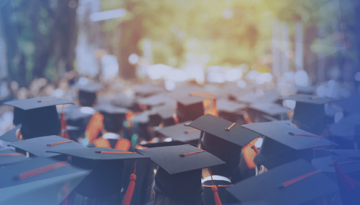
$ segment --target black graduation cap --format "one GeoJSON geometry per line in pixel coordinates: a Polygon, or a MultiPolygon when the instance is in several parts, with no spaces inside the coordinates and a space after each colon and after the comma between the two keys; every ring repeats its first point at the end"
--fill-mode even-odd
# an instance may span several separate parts
{"type": "Polygon", "coordinates": [[[21,128],[21,124],[19,125],[18,125],[14,128],[8,131],[1,136],[0,135],[0,140],[3,140],[9,142],[13,142],[18,141],[17,137],[16,136],[16,131],[21,128]]]}
{"type": "Polygon", "coordinates": [[[276,116],[282,115],[286,115],[289,110],[290,109],[284,108],[285,107],[279,105],[275,103],[270,102],[267,102],[263,103],[254,103],[250,105],[250,108],[255,110],[273,117],[276,116]]]}
{"type": "Polygon", "coordinates": [[[242,126],[218,117],[208,114],[206,114],[195,120],[189,124],[189,126],[198,129],[215,136],[219,138],[242,147],[244,146],[256,138],[260,136],[260,134],[242,127],[242,126]]]}
{"type": "Polygon", "coordinates": [[[110,103],[116,106],[120,107],[129,108],[127,109],[133,108],[133,107],[135,103],[135,99],[128,96],[124,94],[118,94],[118,95],[114,97],[114,98],[110,100],[110,103]]]}
{"type": "Polygon", "coordinates": [[[325,104],[335,101],[335,99],[325,97],[325,98],[318,97],[309,95],[300,94],[294,95],[285,99],[291,100],[295,100],[296,104],[292,121],[295,125],[301,129],[317,134],[321,134],[324,130],[327,123],[326,121],[325,108],[325,104]]]}
{"type": "Polygon", "coordinates": [[[192,128],[188,126],[187,125],[191,122],[184,122],[186,123],[181,123],[179,124],[166,127],[163,128],[158,130],[159,133],[167,137],[169,137],[173,139],[174,140],[184,142],[198,141],[200,137],[200,130],[192,128]]]}
{"type": "Polygon", "coordinates": [[[204,109],[203,101],[207,99],[207,98],[201,96],[191,95],[191,93],[186,94],[177,95],[176,97],[177,103],[177,116],[179,120],[179,122],[183,122],[196,119],[204,114],[204,109]]]}
{"type": "Polygon", "coordinates": [[[161,147],[137,150],[140,153],[151,158],[150,159],[159,166],[155,178],[155,192],[161,191],[165,195],[185,202],[192,201],[201,194],[202,190],[201,179],[202,168],[204,168],[224,164],[224,162],[215,156],[205,151],[190,145],[179,145],[177,146],[161,147]]]}
{"type": "Polygon", "coordinates": [[[21,133],[24,139],[27,139],[42,136],[59,134],[61,125],[59,119],[56,108],[56,105],[67,104],[74,104],[71,101],[63,98],[49,97],[42,97],[38,98],[34,98],[23,100],[18,100],[7,102],[5,104],[21,109],[23,112],[22,116],[22,120],[21,133]]]}
{"type": "Polygon", "coordinates": [[[51,136],[38,137],[36,138],[30,139],[14,142],[8,145],[8,146],[15,147],[17,151],[22,152],[28,152],[33,155],[39,157],[54,157],[59,155],[60,154],[51,153],[47,151],[52,151],[66,149],[84,149],[88,148],[80,144],[71,140],[57,136],[53,135],[51,136]]]}
{"type": "Polygon", "coordinates": [[[226,162],[226,165],[211,168],[213,174],[217,175],[221,175],[227,177],[231,177],[236,170],[239,164],[240,160],[241,148],[259,136],[259,134],[255,132],[248,130],[244,128],[239,125],[209,114],[207,114],[192,122],[189,126],[200,130],[204,132],[200,140],[201,148],[213,154],[221,159],[226,162]]]}
{"type": "Polygon", "coordinates": [[[349,176],[355,179],[360,180],[360,159],[352,159],[336,155],[332,155],[332,157],[328,156],[315,159],[312,160],[312,165],[318,169],[325,173],[328,173],[328,176],[333,179],[336,183],[336,172],[335,167],[333,163],[333,159],[335,161],[343,172],[349,176]]]}
{"type": "Polygon", "coordinates": [[[23,153],[19,153],[14,151],[10,149],[3,149],[5,150],[0,150],[0,167],[3,166],[7,165],[12,164],[18,163],[27,160],[31,159],[27,157],[23,153]]]}
{"type": "Polygon", "coordinates": [[[73,86],[73,87],[77,89],[78,89],[78,96],[79,102],[81,106],[85,106],[92,107],[94,104],[96,99],[97,93],[98,90],[102,88],[102,85],[99,83],[90,83],[82,84],[78,83],[73,86]]]}
{"type": "Polygon", "coordinates": [[[173,146],[187,144],[185,143],[180,141],[172,140],[174,141],[170,141],[168,142],[166,141],[153,143],[139,144],[143,147],[151,148],[158,147],[173,146]]]}
{"type": "Polygon", "coordinates": [[[259,153],[255,157],[254,162],[258,165],[265,165],[269,170],[277,166],[302,158],[310,161],[312,157],[313,148],[334,145],[326,139],[320,137],[299,129],[291,126],[287,124],[279,122],[264,122],[262,123],[255,123],[251,124],[243,125],[242,126],[260,134],[265,136],[261,147],[259,153]]]}
{"type": "Polygon", "coordinates": [[[346,158],[355,159],[360,159],[360,150],[343,149],[332,149],[330,150],[333,155],[336,155],[341,156],[346,158]]]}
{"type": "Polygon", "coordinates": [[[36,158],[24,161],[19,163],[4,167],[0,171],[1,180],[0,189],[0,204],[39,204],[43,205],[48,204],[60,204],[69,193],[85,178],[89,171],[69,165],[66,161],[57,161],[46,158],[36,158]],[[67,189],[67,193],[63,191],[67,189]]]}
{"type": "Polygon", "coordinates": [[[240,102],[233,101],[226,99],[220,99],[218,100],[217,101],[217,108],[218,112],[222,112],[235,113],[242,114],[242,110],[246,108],[247,106],[244,104],[238,103],[240,102]]]}
{"type": "Polygon", "coordinates": [[[13,124],[16,126],[20,124],[21,124],[22,120],[22,116],[24,111],[22,109],[15,107],[14,106],[13,116],[14,114],[13,120],[13,124]]]}
{"type": "Polygon", "coordinates": [[[163,126],[167,126],[174,125],[175,123],[174,117],[176,114],[176,112],[175,107],[166,105],[165,106],[157,107],[153,108],[153,111],[161,118],[163,126]]]}
{"type": "Polygon", "coordinates": [[[88,83],[84,84],[78,83],[74,85],[73,84],[73,88],[77,89],[82,92],[95,93],[102,88],[102,84],[100,83],[88,83]]]}
{"type": "Polygon", "coordinates": [[[98,105],[97,110],[104,116],[103,123],[103,124],[105,128],[108,132],[119,133],[123,126],[123,123],[126,117],[126,113],[130,112],[129,111],[128,109],[119,107],[116,107],[110,104],[109,104],[98,105]]]}
{"type": "Polygon", "coordinates": [[[92,198],[104,197],[113,195],[118,194],[123,186],[122,181],[124,167],[123,162],[124,160],[139,159],[144,159],[149,158],[135,152],[131,152],[107,148],[95,147],[96,148],[78,149],[67,149],[50,151],[53,153],[71,156],[71,163],[72,165],[89,169],[92,169],[89,175],[77,186],[76,191],[80,194],[92,198]]]}
{"type": "Polygon", "coordinates": [[[172,99],[168,97],[163,94],[159,93],[161,94],[154,95],[149,97],[141,98],[137,99],[137,102],[140,104],[146,105],[150,107],[151,108],[155,106],[165,105],[166,104],[173,105],[174,108],[176,106],[176,102],[172,99]]]}
{"type": "Polygon", "coordinates": [[[246,179],[226,189],[243,204],[256,200],[270,202],[270,204],[302,204],[338,191],[337,185],[322,173],[304,160],[299,160],[283,165],[257,176],[246,179]]]}
{"type": "Polygon", "coordinates": [[[137,85],[132,87],[132,88],[136,95],[144,97],[150,96],[154,94],[159,93],[163,91],[164,91],[164,89],[158,86],[149,84],[146,84],[142,85],[137,85]]]}

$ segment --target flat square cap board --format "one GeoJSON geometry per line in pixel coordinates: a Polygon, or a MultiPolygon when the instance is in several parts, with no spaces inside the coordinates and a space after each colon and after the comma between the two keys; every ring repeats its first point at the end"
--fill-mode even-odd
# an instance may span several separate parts
{"type": "Polygon", "coordinates": [[[185,143],[180,141],[172,140],[174,141],[166,142],[167,141],[161,142],[152,143],[140,144],[142,147],[152,148],[155,147],[160,147],[173,146],[187,144],[185,143]]]}
{"type": "Polygon", "coordinates": [[[5,150],[0,150],[0,167],[3,166],[7,165],[12,164],[18,163],[26,160],[30,160],[30,158],[25,156],[23,153],[19,153],[11,150],[9,149],[3,149],[5,150]]]}
{"type": "Polygon", "coordinates": [[[87,149],[87,147],[85,147],[79,143],[57,136],[53,135],[51,136],[47,136],[34,138],[21,141],[14,142],[8,145],[15,148],[19,151],[22,152],[28,152],[38,157],[53,157],[58,155],[60,154],[52,153],[47,152],[50,151],[60,150],[67,149],[87,149]]]}
{"type": "Polygon", "coordinates": [[[133,117],[129,120],[133,122],[144,123],[148,123],[150,118],[148,117],[154,112],[150,110],[145,110],[147,111],[144,111],[140,113],[133,116],[133,117]]]}
{"type": "Polygon", "coordinates": [[[336,99],[325,97],[324,98],[316,96],[301,94],[299,94],[297,95],[290,96],[284,99],[291,100],[295,100],[297,102],[307,103],[314,104],[324,104],[332,102],[338,100],[336,99]]]}
{"type": "Polygon", "coordinates": [[[194,104],[201,103],[208,98],[197,96],[193,96],[189,94],[183,94],[181,95],[177,95],[176,98],[177,102],[182,104],[186,106],[194,104]]]}
{"type": "Polygon", "coordinates": [[[269,115],[272,116],[278,115],[285,114],[290,110],[284,107],[274,103],[270,102],[264,103],[254,103],[250,105],[251,106],[249,107],[253,109],[269,115]]]}
{"type": "Polygon", "coordinates": [[[3,140],[9,142],[14,142],[18,141],[17,137],[16,136],[16,131],[21,128],[21,124],[19,125],[18,125],[14,128],[8,131],[1,136],[0,135],[0,140],[3,140]]]}
{"type": "Polygon", "coordinates": [[[152,109],[154,113],[157,113],[163,120],[173,118],[173,117],[176,113],[176,110],[174,106],[173,107],[167,106],[162,106],[160,107],[155,107],[152,109]]]}
{"type": "Polygon", "coordinates": [[[149,158],[149,157],[141,155],[137,153],[130,153],[126,151],[119,150],[107,148],[97,147],[93,148],[81,149],[68,149],[49,151],[48,152],[76,157],[78,158],[85,159],[100,161],[103,160],[117,160],[134,159],[138,159],[149,158]],[[112,152],[110,153],[100,153],[102,152],[112,152]]]}
{"type": "Polygon", "coordinates": [[[100,89],[102,88],[102,84],[100,83],[86,83],[84,84],[78,83],[74,85],[73,88],[80,90],[78,91],[83,91],[91,93],[95,93],[96,92],[100,89]]]}
{"type": "Polygon", "coordinates": [[[234,101],[232,101],[225,99],[220,99],[218,100],[217,101],[217,109],[220,113],[222,111],[232,113],[237,112],[241,112],[241,110],[245,109],[247,106],[238,102],[234,101]]]}
{"type": "Polygon", "coordinates": [[[57,161],[46,158],[36,158],[6,167],[0,169],[0,176],[1,180],[0,191],[0,204],[35,204],[39,205],[56,204],[60,204],[67,195],[72,192],[75,187],[86,177],[89,171],[71,166],[65,161],[57,161]],[[65,186],[68,190],[68,193],[62,191],[65,186]]]}
{"type": "Polygon", "coordinates": [[[140,149],[136,151],[141,154],[149,157],[153,162],[157,164],[169,174],[171,175],[204,168],[224,164],[224,162],[215,156],[205,151],[190,145],[179,145],[177,146],[161,147],[145,149],[140,149]]]}
{"type": "Polygon", "coordinates": [[[135,93],[136,94],[142,96],[149,96],[164,91],[164,89],[158,86],[150,84],[145,84],[141,85],[137,85],[132,87],[132,88],[135,93]]]}
{"type": "Polygon", "coordinates": [[[174,140],[185,142],[193,141],[194,140],[198,140],[200,137],[200,130],[192,128],[186,125],[191,122],[184,122],[186,123],[181,123],[176,125],[165,127],[161,129],[158,130],[158,132],[167,137],[169,137],[173,139],[174,140]]]}
{"type": "Polygon", "coordinates": [[[137,101],[140,105],[141,104],[152,106],[157,106],[167,104],[171,104],[175,106],[176,104],[176,102],[172,99],[168,97],[163,94],[157,94],[149,97],[141,98],[137,99],[137,101]]]}
{"type": "MultiPolygon", "coordinates": [[[[355,173],[359,173],[360,175],[360,159],[357,160],[343,157],[341,156],[333,155],[333,159],[338,163],[338,165],[341,169],[343,171],[347,174],[355,173]]],[[[312,160],[312,165],[318,169],[322,170],[324,172],[330,172],[334,173],[335,172],[335,168],[333,164],[332,158],[330,156],[326,156],[326,157],[317,158],[312,160]]]]}
{"type": "Polygon", "coordinates": [[[245,204],[254,200],[266,201],[272,204],[301,204],[338,191],[338,186],[326,176],[304,160],[301,159],[275,168],[257,176],[246,179],[226,189],[241,202],[245,204]],[[298,179],[302,176],[305,177],[301,180],[292,183],[288,183],[293,179],[298,179]]]}
{"type": "Polygon", "coordinates": [[[268,137],[276,141],[296,150],[308,149],[311,148],[328,146],[337,144],[325,139],[317,137],[313,134],[284,123],[278,122],[274,122],[270,122],[254,123],[250,124],[242,125],[243,127],[258,133],[261,135],[268,137]],[[295,135],[290,134],[294,133],[295,135]]]}
{"type": "Polygon", "coordinates": [[[117,107],[110,104],[102,104],[98,106],[97,105],[96,110],[102,113],[113,114],[125,114],[131,111],[126,108],[118,107],[117,107]]]}
{"type": "Polygon", "coordinates": [[[73,102],[69,100],[64,98],[48,97],[41,97],[37,98],[33,98],[22,100],[17,100],[6,102],[4,104],[12,106],[26,111],[26,110],[30,110],[40,108],[59,105],[64,104],[74,104],[73,102]]]}
{"type": "Polygon", "coordinates": [[[112,104],[119,107],[131,108],[135,103],[135,99],[131,97],[124,94],[120,94],[114,97],[114,98],[110,100],[111,104],[112,104]]]}
{"type": "Polygon", "coordinates": [[[240,125],[236,124],[233,125],[233,123],[224,119],[208,114],[207,114],[200,117],[189,124],[189,126],[203,131],[215,136],[232,143],[238,145],[242,147],[244,146],[256,138],[260,136],[260,134],[245,128],[240,125]],[[226,129],[232,126],[229,130],[226,129]]]}

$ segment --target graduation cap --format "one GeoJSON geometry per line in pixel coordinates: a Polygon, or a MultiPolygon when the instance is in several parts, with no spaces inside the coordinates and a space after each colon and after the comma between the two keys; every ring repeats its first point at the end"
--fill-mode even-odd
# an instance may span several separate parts
{"type": "Polygon", "coordinates": [[[243,204],[249,203],[255,199],[261,201],[271,202],[269,204],[302,204],[306,202],[310,202],[324,196],[337,192],[338,188],[336,184],[314,167],[304,160],[298,160],[275,168],[257,176],[246,179],[226,189],[243,204]]]}
{"type": "Polygon", "coordinates": [[[182,145],[186,144],[186,143],[179,141],[174,140],[169,142],[166,141],[153,143],[139,144],[143,147],[151,148],[158,147],[174,146],[178,145],[182,145]]]}
{"type": "Polygon", "coordinates": [[[12,164],[18,163],[27,160],[31,159],[27,157],[23,153],[19,153],[14,151],[10,149],[3,149],[5,150],[0,150],[0,167],[3,166],[7,165],[12,164]]]}
{"type": "Polygon", "coordinates": [[[161,119],[161,123],[162,121],[163,126],[170,126],[176,124],[176,120],[175,122],[174,118],[176,115],[176,111],[174,107],[172,106],[164,105],[166,106],[157,107],[153,108],[153,110],[161,119]]]}
{"type": "Polygon", "coordinates": [[[257,133],[242,127],[239,125],[212,115],[208,114],[203,116],[190,123],[189,126],[203,131],[200,141],[202,148],[218,157],[227,163],[223,166],[215,167],[211,168],[213,173],[214,174],[231,177],[233,173],[239,165],[241,150],[241,148],[259,136],[259,134],[257,133]]]}
{"type": "Polygon", "coordinates": [[[300,94],[298,95],[294,95],[285,99],[291,100],[295,100],[296,104],[292,121],[295,125],[301,129],[317,134],[321,134],[324,130],[327,123],[326,121],[325,108],[325,104],[335,101],[335,99],[325,97],[325,98],[318,97],[309,95],[300,94]]]}
{"type": "Polygon", "coordinates": [[[125,121],[126,115],[129,111],[128,109],[119,107],[117,107],[113,106],[109,104],[107,105],[99,105],[97,108],[97,109],[103,116],[103,124],[106,131],[114,133],[119,133],[121,130],[123,126],[123,122],[125,121]]]}
{"type": "Polygon", "coordinates": [[[263,103],[254,103],[250,105],[250,108],[264,114],[266,114],[262,117],[266,119],[267,117],[271,119],[272,118],[276,120],[282,120],[286,118],[287,118],[287,112],[290,110],[288,109],[275,103],[269,102],[265,102],[263,103]]]}
{"type": "Polygon", "coordinates": [[[168,104],[173,106],[174,107],[176,106],[176,102],[172,99],[168,97],[163,94],[158,94],[149,97],[136,99],[139,104],[142,104],[148,106],[150,108],[155,107],[153,106],[158,106],[168,104]]]}
{"type": "Polygon", "coordinates": [[[120,94],[114,97],[114,98],[110,100],[110,103],[113,105],[120,107],[129,108],[127,109],[133,108],[133,107],[135,103],[135,99],[128,96],[124,94],[120,94]]]}
{"type": "Polygon", "coordinates": [[[132,87],[132,88],[136,95],[144,97],[150,96],[160,92],[164,91],[164,89],[155,85],[147,84],[143,84],[145,85],[137,85],[132,87]]]}
{"type": "Polygon", "coordinates": [[[336,171],[333,162],[334,159],[343,172],[349,176],[355,179],[360,180],[360,159],[352,159],[341,156],[333,155],[332,156],[328,156],[315,159],[312,160],[312,165],[318,169],[325,173],[336,182],[337,182],[336,171]]]}
{"type": "Polygon", "coordinates": [[[193,201],[199,197],[202,191],[201,179],[202,169],[205,168],[224,164],[224,162],[215,156],[205,151],[190,145],[180,145],[178,146],[161,147],[137,150],[140,154],[150,157],[151,160],[159,166],[155,178],[155,191],[160,192],[167,196],[181,201],[189,203],[189,201],[193,201]]]}
{"type": "Polygon", "coordinates": [[[190,123],[191,122],[184,122],[186,123],[181,123],[179,124],[166,127],[163,128],[158,130],[159,133],[167,137],[169,137],[173,139],[174,140],[183,142],[187,143],[195,141],[197,142],[199,140],[200,136],[200,130],[192,128],[186,125],[190,123]]]}
{"type": "Polygon", "coordinates": [[[21,128],[21,124],[19,125],[18,125],[14,128],[8,131],[1,136],[0,135],[0,140],[3,140],[9,142],[13,142],[18,141],[17,137],[16,136],[16,131],[21,128]]]}
{"type": "Polygon", "coordinates": [[[265,136],[262,145],[258,154],[256,155],[254,160],[257,165],[265,165],[269,169],[295,160],[301,158],[306,159],[310,161],[312,157],[313,150],[312,148],[334,145],[333,143],[319,136],[314,135],[310,133],[291,126],[287,124],[279,122],[265,122],[261,123],[257,123],[242,125],[243,127],[258,133],[265,136]]]}
{"type": "MultiPolygon", "coordinates": [[[[77,166],[85,168],[92,169],[90,173],[82,182],[75,190],[82,195],[92,198],[104,197],[119,193],[122,187],[123,160],[140,159],[145,159],[150,157],[141,155],[135,152],[129,152],[120,150],[98,147],[93,148],[81,149],[69,149],[50,151],[53,153],[71,156],[71,165],[77,166]]],[[[131,181],[130,184],[135,185],[136,176],[131,175],[130,178],[131,181]]],[[[134,188],[129,187],[127,192],[134,188]]],[[[125,198],[129,197],[127,193],[125,198]]],[[[135,165],[136,168],[136,162],[135,165]]]]}
{"type": "Polygon", "coordinates": [[[18,100],[6,102],[5,104],[21,109],[23,112],[22,116],[22,120],[21,133],[24,139],[27,139],[42,136],[59,134],[61,125],[56,109],[56,105],[67,104],[74,104],[71,101],[63,98],[49,97],[41,97],[39,98],[34,98],[23,100],[18,100]]]}
{"type": "Polygon", "coordinates": [[[89,172],[89,171],[69,165],[66,161],[57,161],[46,158],[33,158],[19,163],[4,167],[0,169],[1,182],[0,187],[0,203],[3,204],[60,204],[64,199],[84,178],[89,172]]]}
{"type": "Polygon", "coordinates": [[[17,151],[21,152],[23,153],[28,152],[33,155],[39,157],[55,157],[59,155],[59,154],[47,152],[50,151],[66,149],[87,149],[84,146],[72,140],[70,140],[57,136],[53,135],[51,136],[47,136],[24,140],[11,143],[7,146],[15,147],[17,151]]]}
{"type": "Polygon", "coordinates": [[[88,83],[84,84],[78,83],[74,85],[73,88],[78,89],[78,97],[80,105],[83,106],[91,107],[94,105],[96,98],[97,91],[102,88],[102,85],[99,83],[88,83]]]}
{"type": "Polygon", "coordinates": [[[20,124],[21,124],[22,120],[22,116],[24,111],[22,109],[15,107],[14,108],[13,115],[14,115],[13,119],[13,123],[16,127],[17,126],[20,124]]]}
{"type": "Polygon", "coordinates": [[[177,104],[177,116],[179,120],[179,122],[182,122],[194,120],[203,115],[205,110],[203,103],[204,100],[208,99],[210,99],[205,96],[208,94],[200,95],[195,95],[195,93],[188,93],[179,95],[176,96],[177,104]]]}
{"type": "Polygon", "coordinates": [[[243,121],[243,116],[245,112],[246,105],[238,102],[226,99],[218,99],[216,104],[218,113],[219,113],[219,117],[234,122],[238,122],[239,120],[242,125],[243,121]]]}

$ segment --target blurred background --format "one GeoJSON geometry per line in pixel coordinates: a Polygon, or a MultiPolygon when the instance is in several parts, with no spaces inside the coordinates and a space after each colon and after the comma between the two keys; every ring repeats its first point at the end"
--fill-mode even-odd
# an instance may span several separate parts
{"type": "Polygon", "coordinates": [[[321,97],[345,98],[359,91],[360,71],[359,67],[360,47],[360,25],[357,21],[360,15],[360,2],[349,0],[226,0],[222,1],[214,0],[35,0],[0,0],[0,101],[42,96],[67,96],[67,90],[76,77],[83,76],[105,84],[122,87],[150,81],[163,84],[167,90],[172,90],[183,82],[191,81],[200,84],[221,84],[232,82],[242,88],[251,85],[276,89],[282,95],[288,96],[300,90],[306,93],[314,93],[321,97]]]}

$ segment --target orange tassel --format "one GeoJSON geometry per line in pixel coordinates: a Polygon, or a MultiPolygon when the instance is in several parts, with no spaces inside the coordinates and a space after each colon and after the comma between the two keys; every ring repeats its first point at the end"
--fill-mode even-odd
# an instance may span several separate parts
{"type": "Polygon", "coordinates": [[[253,122],[247,112],[246,111],[243,115],[244,119],[246,124],[252,124],[253,122]]]}
{"type": "Polygon", "coordinates": [[[222,205],[220,198],[217,191],[219,190],[217,189],[216,185],[214,185],[212,174],[211,170],[209,167],[208,170],[209,170],[212,182],[212,186],[213,185],[211,189],[212,189],[214,197],[215,204],[218,205],[222,205]]]}
{"type": "Polygon", "coordinates": [[[61,112],[60,116],[61,128],[61,137],[68,139],[69,139],[69,136],[67,130],[66,131],[67,125],[66,120],[64,112],[61,112]]]}
{"type": "Polygon", "coordinates": [[[130,182],[124,198],[123,204],[126,205],[130,205],[132,198],[135,186],[135,182],[137,177],[135,173],[136,171],[136,162],[135,160],[134,169],[134,173],[130,175],[130,182]]]}

